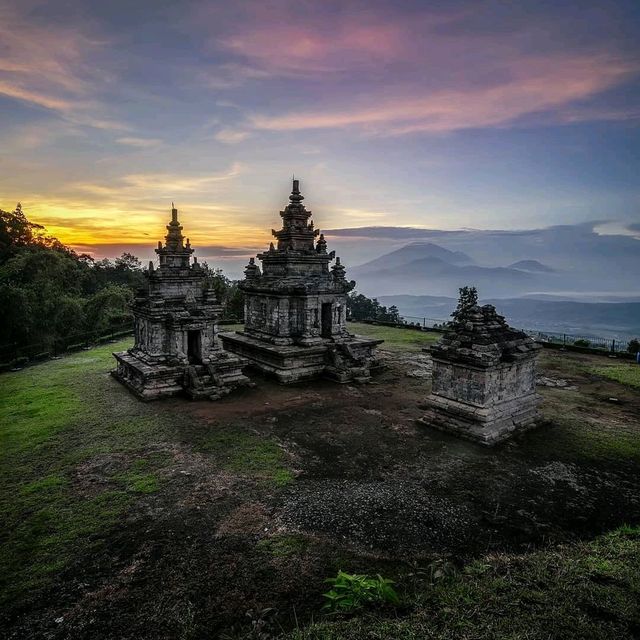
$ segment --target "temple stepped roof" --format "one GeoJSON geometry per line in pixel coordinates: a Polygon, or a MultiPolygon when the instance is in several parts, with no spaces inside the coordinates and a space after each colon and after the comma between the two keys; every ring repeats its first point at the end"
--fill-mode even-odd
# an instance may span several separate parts
{"type": "Polygon", "coordinates": [[[496,365],[502,362],[511,362],[533,357],[541,347],[526,334],[509,326],[503,316],[498,315],[493,305],[483,305],[472,304],[456,311],[453,316],[451,331],[447,332],[440,342],[432,347],[431,352],[434,358],[442,359],[484,367],[496,365]]]}

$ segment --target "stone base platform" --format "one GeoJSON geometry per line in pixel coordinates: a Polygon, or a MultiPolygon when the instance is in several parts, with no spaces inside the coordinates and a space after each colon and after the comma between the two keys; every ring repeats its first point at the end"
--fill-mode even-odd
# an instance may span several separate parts
{"type": "Polygon", "coordinates": [[[247,361],[232,354],[222,352],[215,362],[207,365],[193,365],[158,363],[148,363],[128,352],[113,353],[117,363],[117,368],[111,372],[112,376],[127,387],[139,398],[146,401],[178,395],[184,393],[193,399],[200,398],[219,399],[240,386],[255,386],[242,372],[242,367],[246,365],[247,361]]]}
{"type": "Polygon", "coordinates": [[[298,345],[276,345],[258,339],[241,332],[219,334],[225,349],[249,360],[250,364],[264,373],[274,376],[280,383],[287,384],[319,377],[325,377],[340,383],[357,382],[367,382],[371,375],[371,369],[378,365],[374,355],[375,348],[383,340],[370,340],[353,337],[337,341],[325,339],[318,344],[306,346],[298,345]]]}
{"type": "Polygon", "coordinates": [[[485,407],[477,407],[440,396],[431,395],[426,402],[426,411],[423,417],[418,420],[421,424],[474,441],[486,446],[492,446],[510,437],[516,432],[525,431],[538,425],[541,421],[538,411],[540,396],[534,393],[520,398],[485,407]]]}

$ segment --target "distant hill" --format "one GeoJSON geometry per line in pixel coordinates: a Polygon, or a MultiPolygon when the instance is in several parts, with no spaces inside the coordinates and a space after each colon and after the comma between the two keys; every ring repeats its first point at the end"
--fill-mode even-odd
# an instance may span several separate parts
{"type": "MultiPolygon", "coordinates": [[[[560,333],[592,335],[625,339],[640,336],[640,302],[618,303],[590,303],[561,300],[544,300],[529,298],[509,298],[507,299],[482,299],[481,304],[489,303],[495,305],[499,313],[505,316],[512,325],[522,328],[560,333]]],[[[425,317],[437,320],[446,320],[457,304],[454,297],[434,296],[390,295],[379,297],[380,303],[386,306],[396,305],[402,315],[418,318],[425,317]]]]}
{"type": "Polygon", "coordinates": [[[468,255],[460,251],[451,251],[433,243],[413,243],[350,270],[349,275],[358,281],[358,288],[364,293],[377,296],[395,293],[407,293],[421,289],[436,294],[456,292],[458,288],[467,285],[477,286],[485,295],[516,295],[524,289],[544,288],[546,283],[540,279],[540,275],[529,271],[505,267],[489,267],[476,265],[468,255]]]}
{"type": "Polygon", "coordinates": [[[400,266],[417,260],[426,259],[433,259],[440,260],[452,265],[473,264],[474,262],[471,257],[460,251],[451,251],[431,242],[414,242],[366,263],[351,269],[351,272],[355,274],[360,272],[367,273],[373,271],[385,270],[400,266]]]}
{"type": "Polygon", "coordinates": [[[533,272],[552,273],[556,270],[536,260],[521,260],[509,265],[509,268],[533,272]]]}
{"type": "MultiPolygon", "coordinates": [[[[325,231],[330,237],[330,245],[337,250],[347,268],[347,274],[358,282],[358,289],[370,296],[400,294],[457,296],[457,286],[476,285],[482,297],[514,298],[529,295],[557,294],[563,297],[602,302],[605,295],[616,296],[629,301],[639,294],[640,254],[640,239],[629,235],[609,235],[597,232],[595,221],[582,224],[523,230],[480,230],[476,229],[442,230],[399,227],[370,227],[325,231]],[[393,268],[422,258],[437,258],[451,265],[462,267],[471,265],[487,268],[506,268],[508,272],[442,273],[433,265],[422,264],[423,268],[433,266],[434,271],[411,275],[398,271],[394,281],[392,272],[386,272],[377,280],[379,270],[393,268]],[[479,276],[476,281],[462,282],[460,276],[479,276]],[[529,277],[520,280],[511,272],[516,271],[529,277]],[[464,258],[450,256],[461,252],[464,258]],[[407,247],[397,249],[403,241],[407,247]]],[[[419,264],[407,269],[412,272],[419,271],[419,264]]]]}

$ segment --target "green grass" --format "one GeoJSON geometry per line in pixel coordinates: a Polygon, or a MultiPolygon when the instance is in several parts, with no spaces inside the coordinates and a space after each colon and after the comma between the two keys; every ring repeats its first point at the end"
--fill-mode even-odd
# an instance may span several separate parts
{"type": "Polygon", "coordinates": [[[361,323],[349,323],[347,327],[350,333],[384,340],[383,348],[403,350],[418,350],[422,347],[430,345],[438,341],[443,334],[435,332],[425,332],[398,327],[391,327],[380,325],[373,325],[361,323]]]}
{"type": "Polygon", "coordinates": [[[191,443],[208,453],[221,468],[280,487],[293,482],[293,475],[286,465],[284,452],[275,441],[241,430],[227,429],[220,431],[190,420],[183,411],[159,409],[157,404],[140,402],[108,376],[114,365],[112,352],[127,349],[130,338],[115,344],[109,344],[3,375],[0,389],[0,522],[0,604],[18,599],[28,591],[47,584],[76,557],[102,544],[135,502],[164,489],[162,469],[171,463],[173,457],[165,452],[148,452],[149,443],[169,442],[191,443]],[[100,482],[83,485],[83,473],[98,473],[100,482]]]}
{"type": "Polygon", "coordinates": [[[135,400],[107,378],[113,363],[111,352],[128,347],[129,339],[117,344],[103,346],[2,376],[0,391],[0,519],[4,524],[0,533],[0,602],[7,602],[31,590],[46,584],[76,556],[99,544],[137,498],[160,489],[157,471],[168,461],[157,457],[141,462],[135,458],[136,452],[153,438],[158,439],[167,434],[167,427],[151,408],[135,400]],[[110,476],[106,475],[104,484],[86,492],[77,489],[78,475],[83,466],[98,458],[116,452],[122,454],[121,468],[110,476]]]}
{"type": "Polygon", "coordinates": [[[627,526],[589,542],[518,556],[508,555],[496,556],[472,563],[461,572],[433,585],[426,585],[412,596],[411,610],[398,617],[363,616],[341,621],[321,621],[288,635],[290,640],[341,640],[401,638],[406,639],[493,639],[532,640],[554,638],[566,640],[604,640],[635,637],[640,621],[640,528],[627,526]]]}
{"type": "Polygon", "coordinates": [[[283,535],[261,539],[256,545],[258,549],[273,557],[278,558],[287,557],[301,554],[305,552],[309,545],[308,539],[298,535],[283,535]]]}
{"type": "MultiPolygon", "coordinates": [[[[436,332],[425,332],[399,327],[392,327],[381,325],[374,325],[357,322],[349,323],[347,325],[348,331],[353,334],[379,339],[385,340],[383,347],[387,349],[412,350],[420,350],[422,347],[430,345],[438,341],[443,334],[436,332]]],[[[221,326],[219,330],[225,332],[232,331],[238,331],[244,328],[243,324],[221,326]]]]}
{"type": "Polygon", "coordinates": [[[294,478],[290,470],[286,467],[284,451],[274,441],[241,429],[232,427],[221,430],[213,430],[206,433],[199,446],[201,450],[215,455],[219,460],[221,467],[236,473],[248,475],[269,481],[277,486],[283,486],[292,483],[294,478]]]}
{"type": "Polygon", "coordinates": [[[636,363],[627,362],[618,364],[591,368],[590,371],[593,373],[626,385],[640,388],[640,365],[636,363]]]}

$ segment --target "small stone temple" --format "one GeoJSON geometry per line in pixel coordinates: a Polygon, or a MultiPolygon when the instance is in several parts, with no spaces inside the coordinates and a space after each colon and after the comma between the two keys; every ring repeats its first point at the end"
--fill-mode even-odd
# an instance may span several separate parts
{"type": "Polygon", "coordinates": [[[333,266],[335,252],[327,252],[326,240],[310,219],[312,213],[306,209],[299,188],[299,181],[294,179],[288,205],[280,213],[283,228],[271,231],[277,242],[277,247],[272,243],[267,251],[256,256],[262,263],[262,271],[252,257],[245,271],[245,278],[240,286],[245,295],[245,327],[243,332],[221,334],[225,349],[248,358],[252,365],[286,383],[319,376],[325,376],[339,382],[368,381],[372,366],[376,365],[375,348],[383,340],[369,340],[351,335],[346,328],[347,294],[355,286],[355,282],[346,280],[344,267],[336,257],[333,266]]]}
{"type": "Polygon", "coordinates": [[[252,384],[240,369],[247,362],[236,355],[224,352],[218,341],[217,321],[221,311],[213,290],[207,287],[206,272],[192,255],[193,250],[187,237],[185,245],[176,207],[172,209],[172,217],[167,229],[164,247],[160,241],[156,250],[158,257],[157,269],[151,261],[146,272],[146,285],[137,294],[132,306],[135,340],[134,346],[126,352],[114,353],[118,366],[111,374],[143,400],[151,400],[184,392],[191,397],[217,399],[225,395],[238,386],[252,384]]]}
{"type": "Polygon", "coordinates": [[[537,409],[540,397],[536,395],[536,356],[540,346],[524,333],[510,327],[492,305],[478,306],[476,289],[466,287],[460,290],[461,294],[457,309],[452,315],[451,329],[431,350],[433,360],[432,391],[426,402],[427,410],[419,422],[491,446],[509,437],[514,433],[534,426],[538,420],[537,409]]]}

